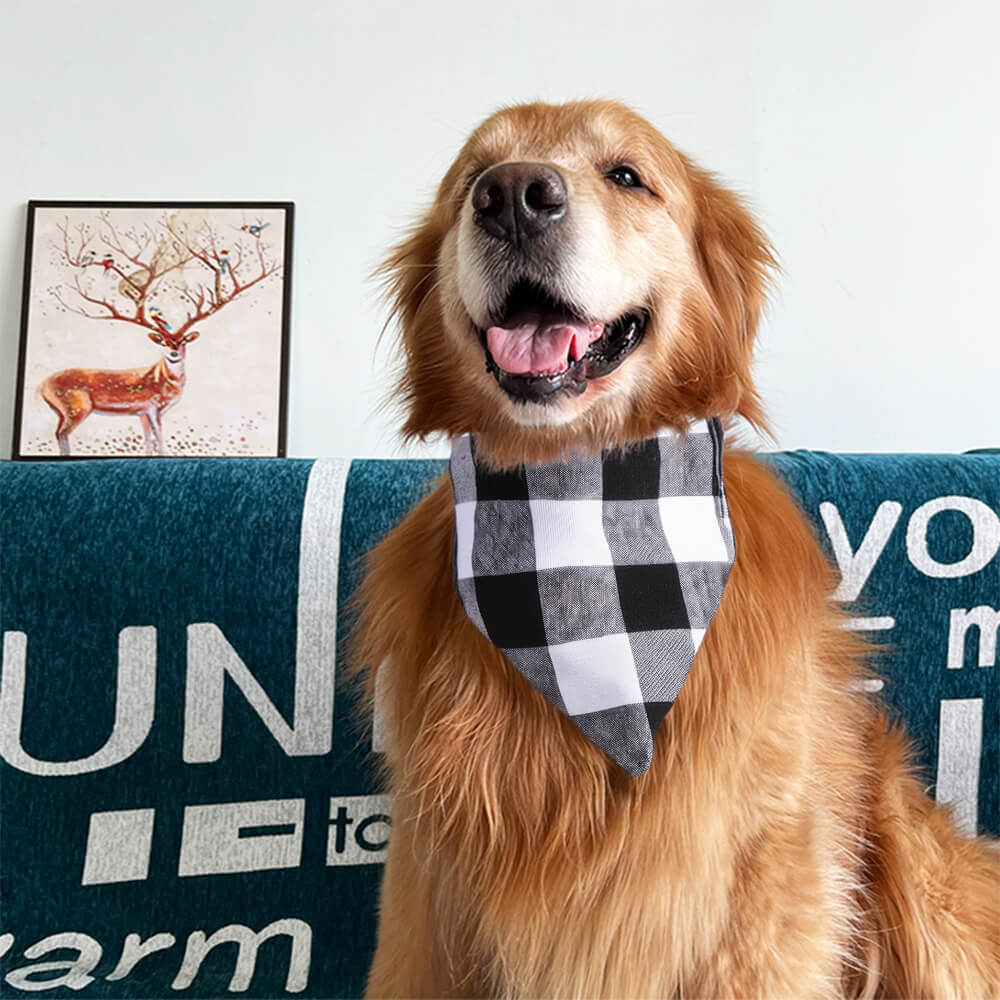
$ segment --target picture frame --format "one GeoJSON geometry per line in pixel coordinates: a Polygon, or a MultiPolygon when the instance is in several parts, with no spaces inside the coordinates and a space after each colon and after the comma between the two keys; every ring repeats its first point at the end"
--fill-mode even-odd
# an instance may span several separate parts
{"type": "Polygon", "coordinates": [[[75,201],[31,200],[28,209],[12,455],[17,460],[154,457],[284,457],[286,453],[288,372],[294,203],[274,201],[75,201]]]}

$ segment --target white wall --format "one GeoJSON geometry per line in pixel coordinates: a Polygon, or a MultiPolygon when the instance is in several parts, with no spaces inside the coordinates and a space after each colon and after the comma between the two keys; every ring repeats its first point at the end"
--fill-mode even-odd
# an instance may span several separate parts
{"type": "Polygon", "coordinates": [[[9,454],[26,200],[33,198],[294,200],[297,204],[289,425],[290,455],[399,455],[393,413],[377,412],[392,351],[374,349],[384,316],[367,275],[381,253],[425,203],[467,131],[497,105],[525,99],[614,95],[642,111],[680,146],[750,197],[778,249],[786,272],[763,335],[758,373],[781,446],[850,450],[956,450],[1000,444],[995,405],[1000,371],[1000,325],[994,305],[1000,256],[1000,64],[992,57],[1000,28],[1000,5],[991,0],[807,3],[797,0],[483,2],[176,0],[170,5],[5,2],[0,42],[0,454],[9,454]]]}

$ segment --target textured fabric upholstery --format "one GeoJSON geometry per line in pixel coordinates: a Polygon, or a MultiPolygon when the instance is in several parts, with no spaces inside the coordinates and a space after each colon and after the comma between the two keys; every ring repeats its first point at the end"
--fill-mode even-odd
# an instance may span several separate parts
{"type": "MultiPolygon", "coordinates": [[[[381,731],[362,712],[341,671],[350,616],[346,608],[365,552],[423,495],[445,466],[434,461],[178,460],[0,463],[0,626],[4,635],[0,703],[0,871],[3,881],[0,994],[13,997],[49,981],[94,997],[222,996],[239,989],[251,997],[360,995],[374,937],[376,896],[392,807],[373,785],[381,731]]],[[[1000,593],[1000,456],[852,456],[797,452],[768,458],[797,495],[844,576],[838,595],[884,648],[885,695],[916,740],[930,790],[953,804],[962,826],[1000,833],[1000,726],[995,641],[1000,593]]]]}

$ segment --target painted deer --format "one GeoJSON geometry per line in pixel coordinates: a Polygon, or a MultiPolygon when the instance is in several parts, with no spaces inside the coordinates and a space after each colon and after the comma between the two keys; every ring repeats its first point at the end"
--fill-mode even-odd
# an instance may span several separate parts
{"type": "Polygon", "coordinates": [[[159,455],[164,455],[161,417],[164,411],[178,400],[185,386],[185,346],[199,336],[198,330],[176,335],[166,329],[148,334],[150,340],[162,347],[165,352],[152,367],[123,370],[69,369],[55,373],[44,380],[40,387],[43,398],[59,417],[56,434],[61,454],[70,455],[69,435],[91,412],[138,416],[142,424],[147,455],[152,455],[154,442],[159,455]]]}

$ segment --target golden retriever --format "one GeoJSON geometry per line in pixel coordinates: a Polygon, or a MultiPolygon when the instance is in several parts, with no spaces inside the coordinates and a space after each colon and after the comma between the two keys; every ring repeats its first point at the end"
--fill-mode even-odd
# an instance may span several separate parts
{"type": "MultiPolygon", "coordinates": [[[[860,688],[865,652],[830,605],[831,573],[804,518],[779,482],[749,454],[729,447],[724,464],[738,555],[720,606],[675,706],[659,729],[651,770],[633,779],[593,746],[474,627],[459,604],[453,560],[455,513],[447,476],[373,551],[362,591],[356,662],[380,666],[379,691],[390,739],[385,758],[395,820],[381,895],[378,945],[367,988],[370,997],[1000,997],[1000,855],[988,842],[962,837],[908,769],[906,741],[860,688]]],[[[402,336],[401,399],[407,436],[476,434],[479,452],[499,468],[621,446],[714,414],[763,423],[750,369],[755,335],[774,259],[762,232],[736,197],[672,147],[646,120],[616,102],[588,101],[556,106],[538,103],[501,110],[476,129],[443,179],[432,208],[384,265],[402,336]],[[512,309],[511,296],[521,309],[566,309],[591,333],[558,364],[530,337],[521,362],[507,349],[505,370],[489,355],[485,328],[512,309]],[[587,367],[579,355],[603,329],[598,364],[587,367]]]]}

